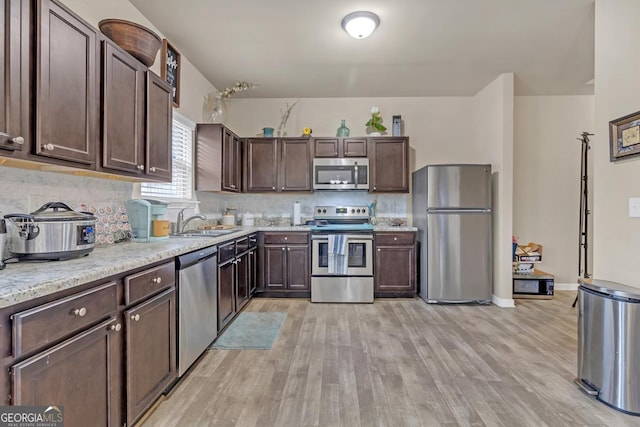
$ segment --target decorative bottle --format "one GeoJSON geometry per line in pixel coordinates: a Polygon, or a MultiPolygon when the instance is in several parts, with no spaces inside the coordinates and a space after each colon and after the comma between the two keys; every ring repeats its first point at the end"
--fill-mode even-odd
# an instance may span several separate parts
{"type": "Polygon", "coordinates": [[[339,137],[348,137],[350,133],[349,127],[348,129],[345,124],[345,120],[341,120],[341,125],[337,130],[336,136],[339,137]]]}

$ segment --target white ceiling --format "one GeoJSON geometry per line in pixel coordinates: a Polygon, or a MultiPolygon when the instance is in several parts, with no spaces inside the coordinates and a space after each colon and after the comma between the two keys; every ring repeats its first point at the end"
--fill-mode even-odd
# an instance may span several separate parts
{"type": "Polygon", "coordinates": [[[517,95],[548,95],[593,94],[593,85],[585,84],[594,77],[594,0],[182,0],[130,0],[209,81],[220,90],[238,81],[259,83],[259,88],[238,94],[247,97],[317,97],[466,96],[475,94],[502,73],[514,72],[517,95]],[[368,39],[358,40],[349,37],[339,26],[344,15],[357,10],[369,10],[379,15],[382,24],[368,39]]]}

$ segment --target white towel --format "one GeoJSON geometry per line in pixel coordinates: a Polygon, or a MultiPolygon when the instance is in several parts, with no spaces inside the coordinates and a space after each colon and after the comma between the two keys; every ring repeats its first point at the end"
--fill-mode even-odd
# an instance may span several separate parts
{"type": "Polygon", "coordinates": [[[343,234],[328,235],[328,274],[343,275],[347,274],[348,265],[347,242],[347,237],[343,234]]]}

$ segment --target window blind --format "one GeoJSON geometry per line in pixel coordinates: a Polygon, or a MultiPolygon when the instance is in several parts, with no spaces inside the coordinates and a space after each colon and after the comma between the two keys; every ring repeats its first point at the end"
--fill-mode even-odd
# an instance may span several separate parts
{"type": "Polygon", "coordinates": [[[192,196],[193,145],[194,126],[183,122],[174,118],[172,125],[172,179],[171,183],[141,183],[141,196],[158,199],[182,199],[190,200],[192,196]]]}

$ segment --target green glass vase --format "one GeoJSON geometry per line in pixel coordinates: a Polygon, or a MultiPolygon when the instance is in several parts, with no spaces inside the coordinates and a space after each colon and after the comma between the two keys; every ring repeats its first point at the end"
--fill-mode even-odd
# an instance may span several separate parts
{"type": "Polygon", "coordinates": [[[350,133],[350,131],[348,127],[346,127],[345,122],[345,120],[341,120],[341,125],[337,130],[336,136],[339,137],[348,137],[350,133]]]}

